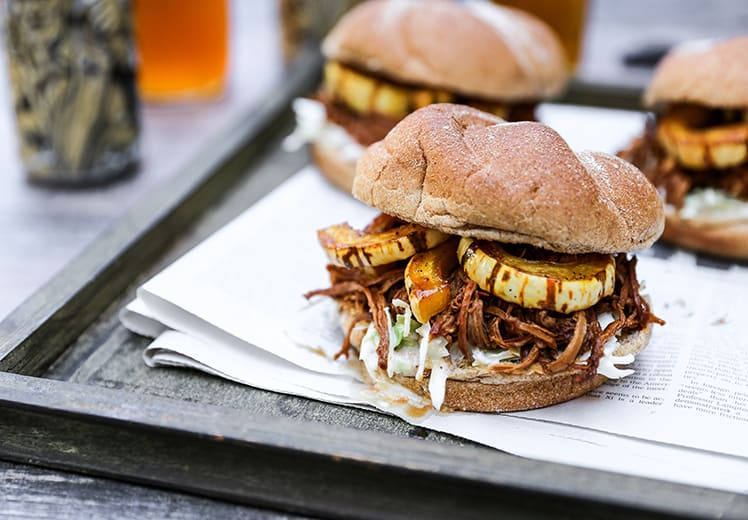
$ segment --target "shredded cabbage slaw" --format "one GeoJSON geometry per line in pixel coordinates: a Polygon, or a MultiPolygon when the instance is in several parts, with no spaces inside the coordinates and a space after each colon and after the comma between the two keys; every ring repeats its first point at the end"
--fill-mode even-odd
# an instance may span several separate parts
{"type": "MultiPolygon", "coordinates": [[[[439,410],[444,401],[447,380],[451,372],[453,364],[452,354],[447,347],[447,339],[440,336],[429,340],[431,328],[430,323],[420,324],[413,316],[409,304],[401,300],[393,300],[392,306],[402,309],[403,313],[397,315],[393,321],[390,307],[384,309],[388,320],[388,333],[390,341],[388,356],[387,378],[397,375],[415,377],[419,382],[423,379],[425,368],[431,368],[428,389],[433,408],[439,410]]],[[[604,355],[599,359],[597,372],[609,379],[619,379],[633,374],[635,370],[618,368],[618,365],[627,365],[633,363],[635,359],[634,355],[617,356],[613,355],[619,344],[618,337],[613,337],[604,344],[604,355]]],[[[373,381],[382,381],[384,376],[378,368],[377,348],[379,343],[379,335],[373,323],[369,323],[359,349],[359,358],[364,364],[368,374],[373,381]]],[[[487,367],[521,358],[518,349],[499,349],[492,351],[472,347],[471,352],[473,359],[472,365],[478,367],[487,367]]],[[[597,317],[602,329],[615,320],[611,313],[605,313],[597,317]]],[[[590,351],[577,358],[582,361],[589,359],[590,351]]]]}
{"type": "Polygon", "coordinates": [[[328,121],[326,110],[323,104],[315,100],[304,98],[297,98],[291,103],[296,117],[296,127],[292,133],[286,137],[282,144],[285,150],[294,151],[309,143],[319,143],[325,147],[338,150],[342,159],[356,161],[363,152],[364,148],[342,127],[328,121]]]}
{"type": "Polygon", "coordinates": [[[737,220],[748,219],[748,203],[729,195],[723,191],[712,188],[702,188],[694,190],[685,196],[683,207],[680,210],[680,217],[687,218],[705,217],[715,220],[737,220]]]}

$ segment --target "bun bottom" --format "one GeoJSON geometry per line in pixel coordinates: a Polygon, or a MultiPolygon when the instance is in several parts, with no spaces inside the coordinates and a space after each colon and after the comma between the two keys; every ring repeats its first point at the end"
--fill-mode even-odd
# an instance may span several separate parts
{"type": "Polygon", "coordinates": [[[748,260],[748,221],[736,221],[728,222],[703,219],[682,219],[676,214],[667,214],[665,229],[661,239],[666,242],[685,248],[727,258],[744,260],[748,260]]]}
{"type": "MultiPolygon", "coordinates": [[[[599,374],[581,383],[575,382],[575,374],[550,375],[530,374],[524,377],[511,377],[507,373],[504,380],[489,383],[480,381],[466,381],[447,379],[445,396],[441,411],[449,410],[477,412],[510,412],[536,409],[568,401],[585,394],[603,384],[607,379],[599,374]]],[[[428,397],[428,377],[424,376],[423,381],[418,381],[411,377],[395,376],[394,380],[399,384],[424,397],[428,397]]]]}
{"type": "Polygon", "coordinates": [[[312,143],[311,148],[311,157],[315,164],[326,179],[335,186],[347,193],[351,193],[355,173],[356,161],[343,159],[337,149],[318,143],[312,143]]]}
{"type": "MultiPolygon", "coordinates": [[[[582,370],[569,370],[553,375],[532,372],[528,373],[510,374],[493,373],[488,369],[482,369],[483,373],[479,375],[472,369],[472,376],[465,377],[460,370],[450,376],[446,383],[446,388],[442,411],[449,410],[480,412],[507,412],[529,410],[548,406],[571,400],[587,393],[603,384],[608,379],[600,374],[581,381],[577,380],[582,370]]],[[[615,355],[634,354],[642,350],[650,340],[652,324],[647,328],[624,338],[615,355]]],[[[412,377],[396,376],[393,380],[405,387],[424,397],[428,397],[428,376],[424,377],[421,382],[412,377]]]]}
{"type": "MultiPolygon", "coordinates": [[[[587,393],[603,384],[608,378],[599,374],[583,380],[577,380],[583,371],[579,369],[571,369],[552,375],[527,371],[519,373],[507,373],[495,372],[488,368],[467,367],[455,369],[447,380],[445,395],[441,411],[498,412],[511,412],[540,408],[568,401],[587,393]]],[[[619,346],[613,354],[619,356],[638,353],[646,347],[651,336],[652,323],[639,332],[630,334],[619,340],[619,346]]],[[[409,376],[394,376],[393,381],[424,397],[429,398],[428,384],[430,379],[427,373],[421,381],[409,376]]],[[[346,332],[353,317],[341,308],[341,324],[346,332]]],[[[358,347],[363,336],[363,330],[358,330],[351,337],[352,344],[358,347]]]]}

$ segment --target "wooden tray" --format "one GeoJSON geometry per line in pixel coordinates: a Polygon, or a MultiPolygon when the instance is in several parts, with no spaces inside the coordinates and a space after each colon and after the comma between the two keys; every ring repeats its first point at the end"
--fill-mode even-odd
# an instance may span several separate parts
{"type": "Polygon", "coordinates": [[[311,89],[317,80],[321,58],[313,53],[291,70],[287,82],[257,111],[207,144],[190,168],[144,200],[110,231],[0,325],[0,458],[128,480],[297,513],[343,517],[486,516],[536,517],[541,515],[627,518],[631,516],[748,517],[748,496],[525,459],[419,428],[387,416],[254,389],[186,370],[146,368],[140,356],[148,340],[129,333],[119,324],[118,313],[145,279],[217,229],[298,170],[307,160],[304,153],[287,154],[279,150],[279,142],[292,126],[288,105],[293,96],[311,89]]]}

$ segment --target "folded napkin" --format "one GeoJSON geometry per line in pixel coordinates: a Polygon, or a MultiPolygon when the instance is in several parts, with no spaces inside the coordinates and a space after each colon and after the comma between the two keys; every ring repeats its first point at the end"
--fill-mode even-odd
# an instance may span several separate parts
{"type": "MultiPolygon", "coordinates": [[[[326,184],[312,168],[306,168],[200,245],[143,285],[121,316],[126,328],[156,338],[143,355],[148,366],[187,366],[251,386],[334,403],[375,408],[421,426],[456,435],[521,456],[739,492],[748,492],[748,448],[743,441],[748,415],[746,379],[748,342],[738,327],[743,309],[741,287],[748,287],[748,275],[738,268],[729,272],[697,267],[692,255],[681,253],[665,261],[645,255],[640,258],[639,275],[652,299],[654,311],[669,323],[656,329],[648,349],[637,357],[632,376],[606,385],[584,397],[546,409],[510,414],[442,413],[376,398],[360,379],[358,371],[347,362],[331,360],[342,341],[334,306],[324,301],[309,304],[301,295],[306,291],[327,286],[326,260],[316,241],[316,230],[344,220],[360,228],[377,213],[326,184]]],[[[615,113],[576,110],[575,122],[616,121],[615,113]]],[[[558,117],[557,128],[569,119],[569,107],[557,107],[548,118],[558,117]]]]}

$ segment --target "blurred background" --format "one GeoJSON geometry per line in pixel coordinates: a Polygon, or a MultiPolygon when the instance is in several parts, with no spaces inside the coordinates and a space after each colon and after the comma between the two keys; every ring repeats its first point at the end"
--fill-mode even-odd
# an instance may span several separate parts
{"type": "MultiPolygon", "coordinates": [[[[318,48],[319,41],[338,17],[355,2],[340,0],[226,0],[92,0],[6,0],[2,2],[3,40],[0,71],[0,320],[99,237],[157,186],[167,184],[186,168],[202,160],[221,133],[252,117],[298,64],[300,51],[318,48]],[[53,97],[63,89],[68,97],[53,97]],[[49,152],[56,145],[63,151],[49,152]]],[[[671,45],[688,40],[743,34],[748,26],[748,2],[684,0],[558,0],[528,0],[525,5],[547,11],[551,21],[579,26],[576,77],[563,102],[635,109],[656,61],[671,45]]]]}

